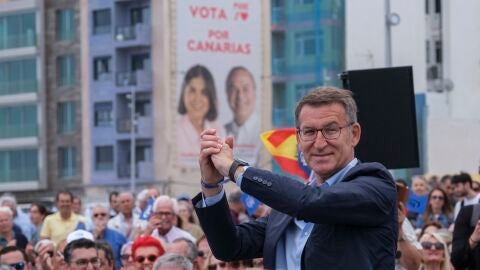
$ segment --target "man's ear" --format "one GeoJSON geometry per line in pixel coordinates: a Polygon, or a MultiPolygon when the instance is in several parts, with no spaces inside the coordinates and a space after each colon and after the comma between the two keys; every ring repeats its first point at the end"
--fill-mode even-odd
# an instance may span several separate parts
{"type": "Polygon", "coordinates": [[[354,147],[359,143],[361,135],[361,127],[359,123],[357,122],[353,124],[352,123],[351,132],[351,138],[352,146],[354,147]]]}

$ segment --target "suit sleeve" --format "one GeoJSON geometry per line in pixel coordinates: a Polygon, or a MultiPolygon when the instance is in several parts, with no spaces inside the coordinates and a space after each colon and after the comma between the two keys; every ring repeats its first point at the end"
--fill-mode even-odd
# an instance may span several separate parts
{"type": "Polygon", "coordinates": [[[452,263],[456,269],[466,269],[469,264],[469,262],[472,258],[472,251],[469,244],[469,238],[472,232],[472,228],[470,224],[470,219],[473,210],[473,206],[468,206],[461,208],[459,213],[455,222],[454,230],[453,234],[452,247],[451,259],[452,263]]]}
{"type": "Polygon", "coordinates": [[[267,171],[251,168],[244,173],[241,187],[243,191],[253,196],[278,211],[308,222],[330,224],[340,224],[360,226],[377,226],[391,221],[392,209],[395,209],[396,197],[396,189],[393,181],[388,173],[382,170],[364,170],[370,174],[362,175],[362,171],[351,181],[343,181],[331,187],[322,186],[318,187],[309,186],[287,177],[277,175],[267,171]]]}
{"type": "MultiPolygon", "coordinates": [[[[263,249],[263,245],[265,238],[265,230],[268,217],[259,219],[255,221],[245,223],[235,226],[231,217],[227,201],[224,195],[220,202],[213,205],[202,208],[194,207],[203,230],[214,255],[220,260],[229,261],[262,257],[263,249]]],[[[203,198],[199,193],[193,200],[193,205],[197,205],[197,202],[203,198]]]]}

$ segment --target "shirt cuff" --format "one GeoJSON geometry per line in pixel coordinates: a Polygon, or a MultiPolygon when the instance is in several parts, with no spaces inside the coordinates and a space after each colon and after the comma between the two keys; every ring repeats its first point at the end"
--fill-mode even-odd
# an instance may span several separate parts
{"type": "Polygon", "coordinates": [[[203,193],[202,194],[202,200],[198,203],[197,203],[197,207],[202,208],[204,208],[208,206],[211,206],[221,201],[225,193],[225,192],[222,186],[221,192],[213,196],[209,197],[205,197],[203,193]],[[198,204],[202,203],[199,206],[198,204]]]}
{"type": "Polygon", "coordinates": [[[241,188],[241,183],[243,179],[243,175],[248,168],[250,168],[250,166],[244,166],[244,171],[240,174],[239,175],[237,179],[236,178],[236,182],[237,186],[241,188]]]}

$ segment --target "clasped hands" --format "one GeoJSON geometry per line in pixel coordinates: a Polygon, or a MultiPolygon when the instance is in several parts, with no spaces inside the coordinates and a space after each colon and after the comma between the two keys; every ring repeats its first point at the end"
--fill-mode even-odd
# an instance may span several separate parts
{"type": "Polygon", "coordinates": [[[224,141],[219,137],[218,137],[215,129],[205,129],[200,135],[200,151],[199,162],[202,179],[205,183],[212,184],[216,183],[220,179],[228,175],[229,170],[234,160],[233,153],[233,137],[229,136],[224,141]]]}

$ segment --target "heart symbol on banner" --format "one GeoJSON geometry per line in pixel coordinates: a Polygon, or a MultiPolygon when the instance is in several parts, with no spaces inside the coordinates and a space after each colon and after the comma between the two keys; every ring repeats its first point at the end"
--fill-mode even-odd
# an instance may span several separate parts
{"type": "Polygon", "coordinates": [[[242,20],[246,21],[248,18],[248,13],[247,12],[243,12],[241,13],[240,14],[240,15],[242,19],[242,20]]]}

